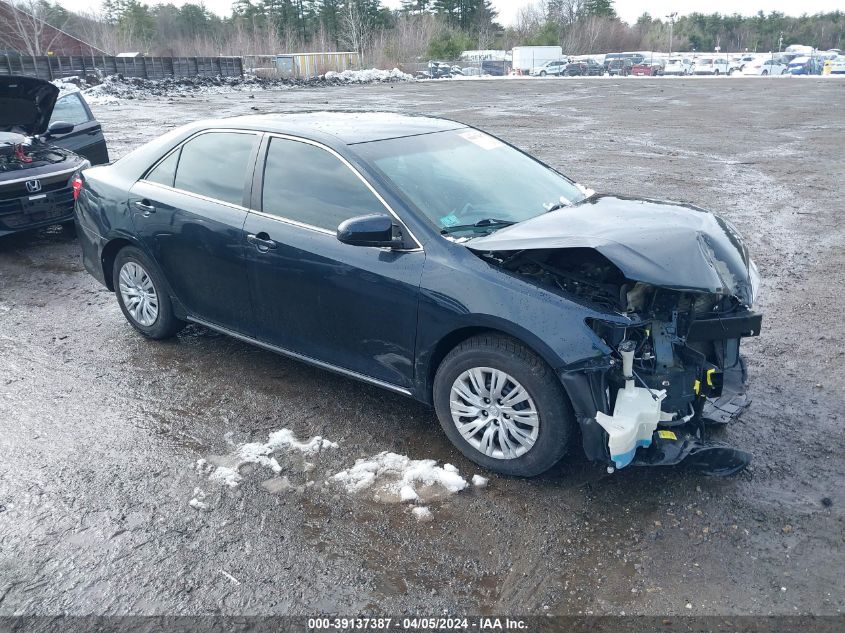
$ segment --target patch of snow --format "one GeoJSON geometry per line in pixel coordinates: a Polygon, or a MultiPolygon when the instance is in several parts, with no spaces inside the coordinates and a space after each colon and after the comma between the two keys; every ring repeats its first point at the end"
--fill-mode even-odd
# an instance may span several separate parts
{"type": "Polygon", "coordinates": [[[472,476],[472,482],[473,486],[480,488],[486,487],[489,481],[489,479],[477,474],[472,476]]]}
{"type": "Polygon", "coordinates": [[[419,497],[415,490],[410,485],[406,485],[401,488],[399,492],[400,496],[400,500],[403,502],[411,502],[415,501],[419,499],[419,497]]]}
{"type": "Polygon", "coordinates": [[[200,511],[208,510],[208,505],[204,501],[206,494],[200,489],[195,487],[194,492],[194,496],[189,502],[189,506],[197,510],[202,510],[200,511]]]}
{"type": "Polygon", "coordinates": [[[437,466],[434,459],[414,460],[406,456],[390,452],[383,452],[371,458],[358,459],[352,467],[334,475],[331,479],[344,487],[347,492],[355,494],[372,488],[376,500],[388,502],[412,502],[421,499],[426,501],[452,495],[465,489],[468,484],[453,465],[449,468],[437,466]]]}
{"type": "Polygon", "coordinates": [[[341,72],[329,71],[325,73],[324,78],[328,81],[335,81],[343,83],[368,83],[398,81],[414,81],[414,77],[396,68],[389,71],[374,68],[365,70],[346,70],[341,72]]]}
{"type": "Polygon", "coordinates": [[[282,451],[295,451],[307,456],[317,455],[323,450],[339,447],[336,443],[318,436],[313,437],[306,442],[300,442],[289,429],[283,429],[270,433],[265,443],[258,442],[243,444],[230,455],[223,459],[223,462],[211,471],[211,466],[203,459],[199,459],[194,469],[203,474],[210,472],[209,480],[231,487],[237,487],[242,479],[239,471],[244,465],[253,464],[267,468],[278,474],[282,472],[282,467],[273,454],[282,451]]]}
{"type": "Polygon", "coordinates": [[[117,105],[121,104],[121,100],[113,95],[101,94],[94,92],[90,92],[95,89],[82,91],[83,97],[89,105],[99,106],[112,105],[117,105]]]}
{"type": "Polygon", "coordinates": [[[69,77],[57,79],[52,81],[53,85],[57,86],[60,91],[59,96],[63,96],[67,94],[80,91],[79,85],[80,81],[78,77],[69,77]]]}
{"type": "Polygon", "coordinates": [[[428,507],[424,506],[417,506],[412,509],[412,512],[417,519],[417,520],[422,522],[432,520],[432,514],[428,507]]]}
{"type": "Polygon", "coordinates": [[[214,466],[208,463],[206,459],[200,457],[195,464],[194,469],[198,472],[202,474],[209,474],[214,470],[214,466]]]}
{"type": "Polygon", "coordinates": [[[231,487],[237,487],[242,479],[242,478],[237,469],[223,466],[219,466],[210,474],[208,479],[210,481],[231,487]]]}

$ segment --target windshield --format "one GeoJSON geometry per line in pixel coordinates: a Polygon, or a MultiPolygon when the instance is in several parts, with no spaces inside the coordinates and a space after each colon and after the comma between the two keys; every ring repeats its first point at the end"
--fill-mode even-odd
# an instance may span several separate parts
{"type": "Polygon", "coordinates": [[[488,233],[510,223],[520,222],[544,213],[552,206],[569,204],[585,199],[582,189],[563,176],[523,153],[484,133],[472,128],[364,143],[354,146],[357,152],[386,176],[404,197],[440,230],[466,226],[466,234],[488,233]]]}

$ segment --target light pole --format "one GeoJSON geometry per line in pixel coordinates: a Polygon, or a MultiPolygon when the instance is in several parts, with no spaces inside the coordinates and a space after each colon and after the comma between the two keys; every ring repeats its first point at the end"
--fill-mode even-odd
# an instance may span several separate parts
{"type": "Polygon", "coordinates": [[[665,17],[669,19],[670,23],[669,42],[669,50],[668,52],[670,56],[672,52],[673,38],[673,33],[674,21],[678,14],[677,11],[665,16],[665,17]]]}

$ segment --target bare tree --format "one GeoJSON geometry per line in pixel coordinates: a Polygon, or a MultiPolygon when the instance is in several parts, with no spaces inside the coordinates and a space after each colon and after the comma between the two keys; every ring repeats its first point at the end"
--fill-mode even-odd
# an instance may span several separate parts
{"type": "Polygon", "coordinates": [[[444,22],[430,13],[422,13],[413,14],[403,14],[399,16],[391,29],[381,29],[372,35],[369,56],[367,61],[375,67],[381,68],[400,67],[406,70],[415,70],[415,64],[420,62],[422,58],[426,56],[429,43],[447,28],[444,22]]]}
{"type": "Polygon", "coordinates": [[[11,0],[0,3],[0,44],[7,48],[18,50],[32,56],[38,56],[46,54],[61,35],[61,30],[50,25],[45,20],[49,6],[33,0],[11,0]]]}
{"type": "Polygon", "coordinates": [[[349,0],[345,5],[341,18],[341,24],[342,36],[351,48],[359,54],[359,58],[363,61],[366,41],[370,31],[366,14],[359,2],[353,0],[349,0]]]}

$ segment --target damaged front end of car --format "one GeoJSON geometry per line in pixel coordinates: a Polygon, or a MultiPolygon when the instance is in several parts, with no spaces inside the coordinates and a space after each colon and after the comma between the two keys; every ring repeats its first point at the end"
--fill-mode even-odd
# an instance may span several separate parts
{"type": "Polygon", "coordinates": [[[648,466],[681,464],[715,475],[731,475],[749,464],[750,454],[709,438],[708,428],[735,420],[750,403],[745,391],[746,368],[740,353],[741,338],[759,335],[763,317],[752,309],[760,279],[744,245],[734,228],[718,216],[692,206],[612,196],[595,196],[575,205],[471,241],[467,246],[497,267],[555,291],[585,308],[584,326],[595,335],[595,348],[581,360],[563,367],[559,373],[580,424],[584,451],[589,459],[607,463],[609,471],[631,465],[648,466]]]}

